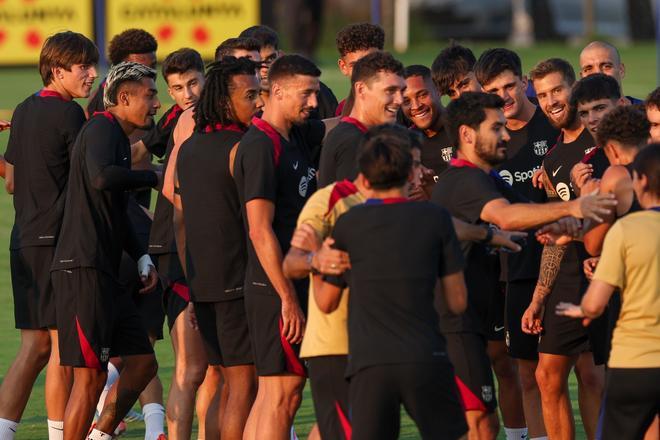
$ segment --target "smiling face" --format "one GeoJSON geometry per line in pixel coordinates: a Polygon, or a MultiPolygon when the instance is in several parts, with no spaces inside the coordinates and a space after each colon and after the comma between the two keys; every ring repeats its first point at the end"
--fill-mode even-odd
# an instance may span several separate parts
{"type": "Polygon", "coordinates": [[[611,110],[616,106],[617,102],[616,100],[606,99],[601,99],[585,103],[578,103],[577,108],[577,115],[581,122],[589,131],[591,135],[595,138],[598,126],[602,118],[611,110]]]}
{"type": "Polygon", "coordinates": [[[421,76],[411,76],[405,80],[406,86],[403,95],[403,101],[401,108],[408,119],[420,130],[426,130],[436,126],[440,117],[442,110],[442,106],[440,101],[440,97],[430,77],[425,79],[421,76]]]}
{"type": "Polygon", "coordinates": [[[552,72],[544,77],[535,79],[533,84],[539,103],[539,105],[551,124],[558,129],[566,128],[573,123],[573,117],[569,104],[571,88],[560,72],[552,72]]]}
{"type": "Polygon", "coordinates": [[[507,143],[510,139],[506,126],[506,119],[502,110],[485,108],[486,119],[479,125],[474,143],[474,148],[475,152],[480,159],[492,166],[499,165],[507,159],[507,143]]]}
{"type": "Polygon", "coordinates": [[[520,119],[524,109],[525,102],[528,98],[526,97],[527,81],[526,77],[519,77],[509,70],[505,70],[494,78],[487,84],[483,84],[483,88],[486,93],[496,94],[504,100],[504,105],[503,109],[504,115],[507,119],[520,119]]]}
{"type": "Polygon", "coordinates": [[[272,85],[270,94],[268,98],[269,103],[275,99],[286,120],[293,124],[298,124],[302,123],[309,117],[312,110],[318,106],[318,101],[317,97],[320,89],[319,78],[305,75],[294,75],[288,77],[282,78],[272,85]]]}
{"type": "Polygon", "coordinates": [[[203,73],[196,70],[189,70],[183,73],[173,73],[168,75],[166,79],[168,86],[168,93],[180,108],[186,109],[194,105],[199,99],[204,83],[204,77],[203,73]]]}
{"type": "Polygon", "coordinates": [[[359,101],[364,113],[364,123],[368,125],[377,125],[387,123],[395,123],[397,118],[397,113],[403,102],[403,92],[406,87],[406,81],[396,73],[380,71],[376,76],[365,82],[358,81],[355,85],[356,97],[356,101],[359,101]]]}
{"type": "Polygon", "coordinates": [[[464,76],[460,79],[456,80],[449,89],[448,93],[448,97],[452,100],[458,99],[463,93],[470,92],[478,92],[482,91],[482,87],[478,82],[473,72],[469,72],[464,76]]]}
{"type": "Polygon", "coordinates": [[[61,67],[53,69],[53,78],[55,78],[60,82],[61,86],[70,98],[86,98],[90,96],[94,81],[98,76],[95,66],[91,64],[73,64],[69,71],[61,67]]]}

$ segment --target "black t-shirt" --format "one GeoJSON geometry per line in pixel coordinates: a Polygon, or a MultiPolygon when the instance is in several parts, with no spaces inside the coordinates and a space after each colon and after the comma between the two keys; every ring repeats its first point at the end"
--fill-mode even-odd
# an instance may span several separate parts
{"type": "MultiPolygon", "coordinates": [[[[158,192],[153,219],[150,230],[148,248],[150,254],[159,255],[177,252],[173,224],[173,214],[174,212],[172,203],[162,194],[162,190],[158,192]]],[[[170,132],[170,138],[168,142],[163,165],[163,173],[167,168],[170,156],[174,145],[172,136],[170,132]]]]}
{"type": "Polygon", "coordinates": [[[356,153],[359,145],[367,128],[358,120],[347,116],[342,118],[338,125],[329,132],[323,143],[319,168],[319,189],[337,181],[348,180],[352,181],[357,177],[358,171],[358,167],[356,161],[356,153]]]}
{"type": "MultiPolygon", "coordinates": [[[[494,171],[488,174],[465,160],[453,160],[450,167],[440,175],[433,192],[431,200],[446,209],[454,217],[471,224],[484,224],[480,217],[484,206],[492,200],[504,198],[513,203],[521,203],[527,200],[518,194],[494,171]]],[[[484,333],[486,329],[488,310],[494,296],[499,294],[499,284],[500,268],[498,256],[490,253],[484,244],[472,242],[462,242],[461,247],[466,260],[465,279],[468,291],[468,308],[463,315],[458,316],[451,313],[441,298],[437,304],[440,315],[441,330],[445,333],[466,332],[484,333]]]]}
{"type": "MultiPolygon", "coordinates": [[[[255,199],[265,199],[274,203],[275,211],[272,226],[284,256],[288,250],[298,216],[306,201],[316,189],[316,171],[312,164],[309,146],[320,142],[324,135],[325,125],[319,120],[308,120],[305,124],[293,126],[289,134],[289,141],[282,137],[275,129],[262,119],[254,118],[253,123],[241,140],[236,155],[234,166],[234,178],[245,221],[246,234],[248,225],[245,213],[245,203],[255,199]]],[[[271,284],[258,259],[252,243],[248,239],[248,266],[246,272],[246,284],[258,286],[270,286],[271,284]]],[[[305,282],[295,284],[299,298],[306,297],[305,282]]]]}
{"type": "Polygon", "coordinates": [[[131,157],[129,140],[115,118],[108,111],[94,116],[82,127],[73,149],[63,222],[51,270],[91,267],[117,278],[123,248],[133,259],[138,260],[146,251],[139,242],[127,214],[127,190],[154,186],[158,183],[156,174],[151,171],[130,171],[131,157]]]}
{"type": "Polygon", "coordinates": [[[587,164],[591,164],[593,167],[592,178],[600,179],[610,165],[609,159],[607,157],[602,147],[597,146],[593,148],[582,158],[581,162],[587,164]]]}
{"type": "MultiPolygon", "coordinates": [[[[446,356],[444,339],[439,332],[438,316],[434,308],[434,288],[439,278],[463,270],[464,263],[451,218],[446,210],[427,202],[410,202],[398,199],[368,200],[365,204],[353,208],[339,218],[333,232],[336,248],[347,251],[350,256],[352,268],[343,275],[343,280],[351,288],[348,307],[349,359],[347,373],[348,377],[364,368],[375,365],[416,362],[432,362],[446,356]]],[[[334,284],[344,284],[335,278],[327,278],[334,284]]]]}
{"type": "Polygon", "coordinates": [[[141,139],[148,151],[159,157],[163,157],[167,150],[172,133],[183,110],[182,108],[175,104],[167,110],[155,125],[147,132],[145,136],[141,139]]]}
{"type": "Polygon", "coordinates": [[[63,99],[57,92],[42,90],[22,101],[13,112],[12,127],[5,156],[6,161],[14,166],[15,190],[13,200],[15,211],[15,219],[10,241],[10,249],[14,250],[31,246],[54,246],[61,226],[70,164],[70,155],[76,138],[85,121],[84,111],[77,103],[63,99]]]}
{"type": "Polygon", "coordinates": [[[236,126],[216,127],[215,131],[204,133],[196,132],[182,144],[177,161],[177,169],[186,235],[186,258],[187,280],[191,289],[192,298],[196,301],[221,301],[234,299],[242,296],[247,258],[246,241],[240,204],[234,180],[230,174],[229,163],[231,149],[241,138],[244,132],[236,126]]]}
{"type": "MultiPolygon", "coordinates": [[[[518,130],[507,129],[511,138],[507,145],[508,159],[498,167],[498,172],[503,179],[512,186],[515,191],[530,201],[536,203],[544,203],[548,200],[545,191],[532,186],[532,177],[535,171],[541,167],[543,159],[549,148],[555,144],[560,132],[550,124],[538,105],[532,119],[522,128],[518,130]]],[[[529,231],[526,244],[521,252],[501,255],[503,281],[511,281],[533,279],[538,277],[542,248],[534,236],[534,231],[529,231]]]]}
{"type": "Polygon", "coordinates": [[[101,82],[99,86],[96,91],[88,101],[87,109],[87,114],[91,117],[94,113],[101,112],[105,110],[103,99],[104,90],[106,83],[106,77],[101,82]]]}
{"type": "Polygon", "coordinates": [[[413,127],[412,129],[422,135],[423,142],[421,152],[421,162],[423,166],[432,170],[438,175],[444,171],[455,154],[455,149],[446,128],[444,128],[432,137],[428,137],[423,131],[413,127]]]}
{"type": "Polygon", "coordinates": [[[330,88],[322,82],[320,82],[320,88],[318,96],[318,107],[310,113],[310,118],[321,120],[335,117],[336,110],[338,106],[338,102],[336,97],[330,88]]]}
{"type": "MultiPolygon", "coordinates": [[[[567,201],[576,198],[570,180],[570,172],[574,165],[582,160],[585,154],[589,153],[595,146],[595,142],[585,127],[576,140],[569,143],[564,143],[562,134],[554,148],[547,153],[543,165],[547,176],[557,195],[550,201],[567,201]]],[[[568,245],[561,263],[556,283],[565,281],[579,283],[584,280],[584,274],[582,268],[582,261],[588,256],[582,243],[574,241],[568,245]]]]}

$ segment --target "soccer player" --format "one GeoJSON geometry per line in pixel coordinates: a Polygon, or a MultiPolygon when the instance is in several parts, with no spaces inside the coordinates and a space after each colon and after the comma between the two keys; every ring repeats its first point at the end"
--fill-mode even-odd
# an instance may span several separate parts
{"type": "Polygon", "coordinates": [[[284,277],[282,270],[282,259],[288,248],[298,215],[307,199],[316,189],[316,173],[310,156],[309,145],[319,145],[325,133],[325,125],[320,121],[307,119],[311,111],[317,104],[320,71],[312,62],[299,55],[286,55],[277,59],[269,69],[270,96],[260,119],[255,119],[238,146],[234,166],[234,176],[242,208],[246,232],[249,236],[248,257],[244,290],[245,305],[258,380],[258,393],[246,426],[244,438],[251,440],[265,437],[282,439],[288,438],[295,414],[300,404],[306,373],[297,353],[304,329],[307,286],[305,282],[295,283],[284,277]]]}
{"type": "MultiPolygon", "coordinates": [[[[156,64],[156,52],[158,45],[156,39],[149,33],[141,29],[128,29],[113,37],[108,47],[108,59],[112,65],[125,61],[141,63],[151,68],[155,68],[156,64]]],[[[107,81],[104,79],[101,83],[88,102],[86,110],[88,116],[90,117],[96,112],[102,112],[105,110],[103,102],[103,90],[107,81]]]]}
{"type": "MultiPolygon", "coordinates": [[[[458,158],[452,161],[449,168],[440,175],[431,199],[447,209],[455,217],[471,224],[492,223],[505,230],[531,229],[567,216],[596,218],[607,210],[603,205],[611,204],[610,196],[586,196],[579,201],[575,200],[565,203],[530,204],[499,176],[494,168],[507,159],[507,143],[510,139],[505,126],[506,119],[502,110],[504,102],[499,96],[477,92],[467,92],[447,107],[448,127],[458,146],[458,158]]],[[[471,433],[486,438],[494,438],[497,432],[496,402],[493,393],[493,381],[486,349],[486,339],[490,297],[498,293],[499,272],[484,244],[475,244],[463,250],[466,256],[465,278],[468,290],[468,309],[462,317],[454,316],[445,303],[441,303],[440,312],[441,329],[446,338],[449,356],[456,370],[457,380],[464,404],[471,433]]]]}
{"type": "Polygon", "coordinates": [[[6,154],[6,188],[13,196],[15,219],[10,240],[10,260],[14,301],[15,324],[21,334],[21,346],[0,387],[0,438],[13,439],[38,373],[48,364],[45,391],[49,438],[54,439],[61,438],[70,372],[60,366],[53,290],[50,278],[50,267],[59,235],[64,210],[71,152],[76,138],[85,121],[84,110],[72,99],[88,97],[97,74],[95,66],[99,56],[96,46],[85,36],[72,32],[60,32],[49,37],[41,50],[39,68],[44,87],[24,100],[14,111],[6,154]]]}
{"type": "Polygon", "coordinates": [[[478,82],[474,74],[473,69],[476,62],[476,58],[470,49],[457,44],[453,44],[441,51],[434,61],[431,68],[433,81],[440,95],[446,95],[451,99],[457,99],[462,93],[482,91],[481,86],[478,82]]]}
{"type": "Polygon", "coordinates": [[[319,169],[319,186],[323,187],[333,182],[346,179],[353,180],[357,175],[356,150],[362,136],[371,127],[379,124],[396,122],[397,113],[403,101],[402,93],[405,88],[405,81],[403,77],[403,65],[389,53],[378,51],[361,58],[355,65],[351,79],[354,98],[354,104],[349,115],[342,118],[340,123],[329,133],[323,145],[319,169]]]}
{"type": "MultiPolygon", "coordinates": [[[[520,327],[520,320],[532,297],[538,274],[542,248],[531,231],[522,252],[502,257],[502,271],[506,284],[504,324],[495,323],[489,330],[489,353],[500,385],[498,389],[505,427],[508,438],[520,438],[516,431],[509,429],[526,421],[530,439],[545,435],[541,410],[540,394],[534,375],[538,359],[536,337],[523,333],[520,327]],[[501,332],[495,331],[506,326],[506,343],[510,356],[517,360],[518,373],[521,385],[506,379],[516,375],[514,367],[508,365],[508,360],[504,357],[506,350],[501,332]],[[518,413],[520,385],[522,389],[523,406],[525,410],[524,418],[518,413]]],[[[528,87],[527,77],[523,75],[521,61],[516,53],[508,49],[498,48],[485,51],[474,66],[475,75],[485,92],[500,96],[504,102],[503,112],[506,119],[506,128],[510,138],[507,144],[507,159],[497,166],[498,173],[518,193],[533,203],[543,203],[547,200],[545,192],[532,186],[531,181],[534,172],[541,167],[543,158],[549,147],[556,141],[559,131],[551,126],[541,109],[530,101],[526,94],[528,87]]]]}
{"type": "Polygon", "coordinates": [[[656,143],[660,143],[660,86],[650,93],[645,102],[646,114],[650,124],[650,142],[656,143]]]}
{"type": "Polygon", "coordinates": [[[420,65],[413,65],[406,67],[403,74],[406,84],[403,94],[403,100],[401,107],[404,114],[414,125],[414,129],[423,135],[421,158],[422,165],[438,175],[446,168],[454,153],[453,145],[445,128],[442,117],[444,110],[440,99],[440,95],[432,81],[430,68],[420,65]]]}
{"type": "MultiPolygon", "coordinates": [[[[185,277],[178,258],[173,226],[173,206],[166,194],[172,196],[171,169],[168,165],[174,146],[174,131],[181,116],[198,102],[204,83],[204,64],[200,54],[193,49],[183,48],[168,55],[163,62],[162,73],[168,87],[168,92],[175,102],[143,140],[148,144],[165,144],[165,169],[169,179],[158,196],[149,239],[149,252],[153,257],[162,280],[164,289],[163,296],[165,307],[170,335],[175,356],[173,377],[167,403],[167,418],[169,439],[189,438],[192,427],[192,418],[196,392],[204,380],[206,369],[206,358],[199,333],[189,326],[186,312],[190,297],[185,277]]],[[[199,393],[198,403],[200,432],[204,434],[206,410],[210,402],[210,398],[205,398],[207,394],[216,395],[215,389],[210,393],[202,392],[207,387],[216,385],[220,375],[208,379],[199,393]]],[[[210,416],[209,421],[218,420],[210,416]]]]}
{"type": "MultiPolygon", "coordinates": [[[[616,47],[608,43],[600,41],[593,41],[586,45],[579,55],[580,75],[583,78],[597,73],[601,73],[613,77],[622,88],[622,81],[625,76],[625,65],[621,61],[620,55],[616,47]]],[[[643,102],[636,98],[629,96],[625,96],[628,104],[639,104],[643,102]]]]}
{"type": "MultiPolygon", "coordinates": [[[[541,392],[543,415],[548,438],[568,438],[574,436],[574,425],[568,389],[568,374],[575,367],[578,384],[580,410],[587,435],[592,439],[595,434],[604,378],[603,363],[605,359],[606,331],[606,319],[597,320],[587,329],[569,319],[552,314],[542,315],[542,309],[553,310],[557,303],[563,301],[576,302],[583,294],[587,284],[582,268],[582,262],[587,256],[582,243],[572,242],[566,245],[545,245],[543,250],[538,281],[530,304],[522,317],[522,328],[526,333],[539,335],[539,363],[535,374],[541,392]]],[[[542,168],[545,181],[544,186],[550,200],[573,200],[577,197],[570,185],[570,170],[578,162],[596,145],[588,130],[581,123],[570,103],[571,88],[576,80],[574,70],[567,61],[557,58],[551,58],[536,65],[530,74],[540,106],[553,126],[561,130],[560,136],[554,148],[546,154],[542,168]]]]}
{"type": "Polygon", "coordinates": [[[247,418],[256,393],[256,381],[243,296],[247,254],[241,209],[236,188],[231,172],[236,146],[255,115],[264,104],[260,96],[260,85],[256,73],[259,66],[244,58],[226,58],[221,62],[210,65],[207,73],[205,86],[195,111],[196,130],[180,150],[177,161],[177,176],[181,201],[184,210],[180,219],[185,225],[185,249],[187,274],[198,326],[203,336],[209,364],[223,371],[225,400],[220,423],[222,439],[241,439],[247,418]]]}
{"type": "Polygon", "coordinates": [[[261,46],[259,41],[253,38],[240,37],[238,38],[230,38],[224,41],[216,48],[215,55],[215,61],[221,61],[224,57],[231,56],[238,58],[245,57],[257,62],[261,62],[260,48],[261,46]]]}
{"type": "MultiPolygon", "coordinates": [[[[352,78],[353,69],[358,60],[376,51],[382,51],[384,47],[384,42],[385,36],[384,31],[380,26],[369,23],[356,23],[347,25],[338,32],[336,38],[336,46],[339,53],[338,65],[341,73],[348,78],[352,78]]],[[[346,115],[351,111],[353,97],[349,93],[349,97],[341,100],[337,106],[335,116],[346,115]]]]}
{"type": "MultiPolygon", "coordinates": [[[[608,302],[616,289],[621,289],[622,309],[614,331],[607,373],[602,432],[602,439],[642,438],[658,415],[660,364],[658,312],[660,308],[660,284],[658,278],[660,271],[660,258],[658,254],[660,241],[660,144],[651,144],[640,151],[632,164],[635,195],[643,210],[626,216],[615,223],[605,237],[601,258],[589,288],[581,300],[580,305],[561,303],[557,305],[557,313],[587,323],[606,313],[608,302]]],[[[652,435],[657,438],[657,429],[652,435]]]]}
{"type": "Polygon", "coordinates": [[[412,146],[420,147],[417,135],[401,126],[383,125],[372,128],[367,134],[358,154],[360,179],[372,195],[362,206],[354,207],[339,218],[332,234],[335,249],[347,252],[351,260],[351,270],[338,277],[347,267],[335,267],[334,276],[324,276],[325,283],[313,292],[320,310],[326,313],[334,311],[342,300],[342,286],[350,287],[348,330],[350,355],[345,375],[350,378],[349,395],[353,438],[394,439],[399,435],[400,407],[402,403],[415,422],[423,438],[456,439],[465,435],[466,428],[443,338],[439,331],[438,318],[433,307],[434,287],[439,278],[445,299],[453,313],[461,313],[466,307],[466,291],[462,273],[463,259],[450,217],[445,210],[426,202],[411,202],[407,197],[407,183],[412,174],[412,146]]]}
{"type": "Polygon", "coordinates": [[[51,269],[56,301],[57,323],[61,365],[73,367],[73,383],[64,418],[64,439],[81,439],[88,432],[96,404],[106,379],[106,368],[110,356],[122,356],[123,365],[121,375],[107,397],[104,409],[88,439],[107,439],[156,373],[157,365],[153,350],[134,303],[119,283],[119,268],[123,247],[138,264],[138,270],[145,286],[141,292],[146,293],[155,288],[159,278],[149,257],[141,246],[128,218],[126,190],[156,186],[158,179],[156,173],[146,170],[130,170],[130,145],[127,137],[136,129],[143,129],[153,124],[153,116],[160,106],[155,85],[156,72],[141,64],[126,62],[115,66],[110,70],[104,90],[104,101],[107,111],[92,117],[82,128],[73,147],[63,222],[51,269]]]}

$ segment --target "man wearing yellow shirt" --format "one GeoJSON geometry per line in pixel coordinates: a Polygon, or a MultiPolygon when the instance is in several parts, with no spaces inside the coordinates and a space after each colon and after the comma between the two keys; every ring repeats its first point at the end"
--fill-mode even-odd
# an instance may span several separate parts
{"type": "Polygon", "coordinates": [[[660,256],[657,251],[660,247],[660,144],[651,144],[638,153],[633,163],[633,187],[638,200],[644,210],[627,215],[616,222],[606,236],[600,261],[590,285],[579,306],[565,303],[557,305],[557,314],[584,319],[585,325],[602,314],[614,290],[621,289],[622,305],[620,315],[614,331],[607,375],[602,433],[604,439],[637,439],[642,437],[658,413],[660,406],[660,256]]]}

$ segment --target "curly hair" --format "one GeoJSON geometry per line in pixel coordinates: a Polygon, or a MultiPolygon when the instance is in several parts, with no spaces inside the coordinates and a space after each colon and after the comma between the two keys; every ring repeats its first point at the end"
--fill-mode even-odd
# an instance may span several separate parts
{"type": "Polygon", "coordinates": [[[141,29],[128,29],[113,37],[108,48],[108,57],[111,64],[114,65],[120,63],[125,60],[128,55],[133,54],[142,54],[156,52],[158,45],[156,39],[149,33],[141,29]]]}
{"type": "Polygon", "coordinates": [[[337,33],[336,42],[337,48],[341,57],[345,57],[348,53],[375,48],[379,50],[383,50],[385,36],[384,31],[380,26],[369,23],[359,23],[346,26],[337,33]]]}
{"type": "Polygon", "coordinates": [[[460,45],[454,43],[440,52],[433,62],[431,67],[433,82],[441,95],[447,95],[452,85],[459,80],[472,71],[476,62],[476,58],[470,49],[460,45]]]}
{"type": "Polygon", "coordinates": [[[660,87],[658,87],[649,94],[645,101],[645,105],[648,107],[654,107],[658,109],[660,109],[660,87]]]}
{"type": "Polygon", "coordinates": [[[381,71],[393,73],[403,77],[404,73],[404,68],[401,62],[395,59],[389,52],[377,51],[366,56],[357,61],[353,69],[351,80],[351,84],[354,84],[360,81],[367,81],[375,77],[381,71]]]}
{"type": "Polygon", "coordinates": [[[596,135],[599,146],[604,146],[610,141],[614,141],[618,142],[625,148],[639,148],[647,143],[649,136],[650,124],[645,113],[639,105],[631,105],[629,106],[618,106],[608,112],[600,121],[596,135]]]}

